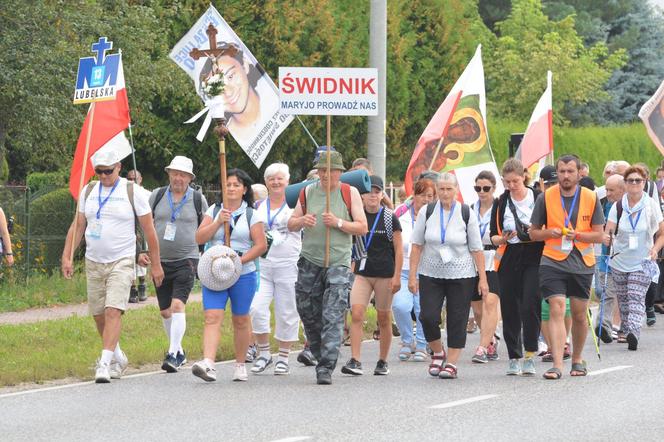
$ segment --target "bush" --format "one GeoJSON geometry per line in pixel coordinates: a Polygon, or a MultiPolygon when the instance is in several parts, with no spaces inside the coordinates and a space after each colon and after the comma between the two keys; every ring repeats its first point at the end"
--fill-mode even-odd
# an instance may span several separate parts
{"type": "Polygon", "coordinates": [[[28,175],[26,182],[32,193],[34,194],[42,190],[46,190],[50,188],[58,188],[66,186],[68,182],[68,178],[67,169],[55,172],[35,172],[28,175]]]}
{"type": "Polygon", "coordinates": [[[71,224],[76,205],[67,189],[58,189],[35,199],[31,204],[31,225],[30,229],[32,256],[36,256],[34,263],[37,267],[44,270],[59,267],[62,252],[68,229],[71,224]]]}

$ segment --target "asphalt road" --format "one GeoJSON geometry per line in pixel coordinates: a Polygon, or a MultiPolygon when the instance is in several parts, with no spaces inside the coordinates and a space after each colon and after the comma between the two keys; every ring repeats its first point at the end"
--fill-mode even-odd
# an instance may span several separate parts
{"type": "MultiPolygon", "coordinates": [[[[629,352],[624,344],[602,345],[602,361],[598,360],[590,339],[584,353],[591,372],[587,378],[570,378],[568,363],[561,381],[545,381],[540,375],[549,365],[538,363],[538,375],[529,378],[504,376],[507,355],[503,346],[499,351],[502,360],[484,365],[471,364],[469,360],[479,338],[478,334],[470,335],[456,380],[438,380],[426,375],[427,363],[399,362],[396,357],[399,342],[395,339],[390,360],[390,376],[372,376],[378,344],[371,341],[363,345],[364,377],[348,377],[335,370],[332,386],[316,386],[313,368],[302,367],[293,360],[290,376],[275,377],[270,368],[264,375],[251,375],[248,383],[231,382],[232,364],[218,364],[218,382],[205,384],[186,369],[176,374],[144,373],[103,385],[85,383],[0,395],[0,440],[134,441],[186,439],[216,441],[383,440],[511,440],[662,440],[664,432],[664,381],[661,373],[664,360],[664,316],[658,316],[659,322],[654,328],[644,329],[638,352],[629,352]]],[[[348,357],[349,349],[344,347],[340,365],[348,357]]]]}

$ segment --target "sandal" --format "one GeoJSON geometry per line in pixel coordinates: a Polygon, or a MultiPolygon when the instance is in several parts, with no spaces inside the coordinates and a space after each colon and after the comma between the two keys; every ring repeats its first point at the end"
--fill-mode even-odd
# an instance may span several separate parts
{"type": "Polygon", "coordinates": [[[402,346],[399,352],[398,357],[400,361],[407,361],[410,359],[411,355],[411,348],[408,346],[403,345],[405,346],[402,346]]]}
{"type": "Polygon", "coordinates": [[[425,351],[426,350],[418,349],[413,353],[412,361],[417,362],[423,362],[427,360],[427,355],[425,351]]]}
{"type": "Polygon", "coordinates": [[[255,374],[262,373],[268,366],[272,364],[273,360],[271,356],[268,360],[268,358],[261,356],[256,359],[255,360],[253,365],[251,369],[251,372],[255,374]]]}
{"type": "Polygon", "coordinates": [[[553,367],[544,372],[543,375],[544,379],[551,380],[558,380],[562,377],[562,373],[561,370],[555,367],[553,367]]]}
{"type": "Polygon", "coordinates": [[[618,336],[616,341],[619,343],[627,343],[627,341],[626,337],[623,333],[619,332],[618,331],[618,336]]]}
{"type": "Polygon", "coordinates": [[[441,356],[433,356],[431,357],[432,361],[430,365],[429,364],[428,372],[430,375],[434,377],[438,377],[441,372],[441,371],[445,362],[445,355],[441,356]],[[441,361],[441,363],[436,365],[435,361],[441,361]]]}
{"type": "Polygon", "coordinates": [[[446,363],[443,369],[439,372],[439,376],[437,376],[441,379],[456,379],[457,377],[457,367],[454,365],[450,363],[446,363]]]}
{"type": "Polygon", "coordinates": [[[588,372],[587,368],[586,363],[587,362],[583,361],[579,363],[572,363],[571,369],[570,372],[570,376],[586,376],[588,372]]]}
{"type": "Polygon", "coordinates": [[[275,375],[288,375],[289,373],[289,366],[286,362],[282,361],[277,361],[275,365],[274,372],[275,375]]]}

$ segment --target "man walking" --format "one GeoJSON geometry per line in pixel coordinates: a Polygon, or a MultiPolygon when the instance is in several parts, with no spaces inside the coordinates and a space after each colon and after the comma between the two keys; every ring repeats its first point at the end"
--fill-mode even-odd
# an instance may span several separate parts
{"type": "Polygon", "coordinates": [[[182,347],[182,341],[186,328],[185,306],[194,283],[199,255],[199,250],[195,238],[196,231],[208,206],[202,193],[189,187],[190,182],[195,178],[192,159],[177,155],[165,169],[168,174],[169,182],[168,186],[155,189],[149,199],[152,210],[160,248],[161,264],[165,274],[163,282],[156,290],[162,320],[169,342],[169,347],[161,368],[170,373],[176,372],[186,361],[186,354],[182,347]]]}
{"type": "MultiPolygon", "coordinates": [[[[136,303],[146,301],[147,299],[145,280],[147,273],[147,268],[137,263],[135,273],[136,273],[136,277],[132,284],[130,291],[129,303],[136,303]]],[[[150,198],[151,192],[142,186],[142,175],[138,170],[133,169],[127,172],[127,180],[133,182],[138,185],[134,187],[136,192],[144,193],[145,198],[150,198]]]]}
{"type": "Polygon", "coordinates": [[[331,165],[329,175],[327,168],[328,152],[322,152],[316,165],[320,179],[318,183],[311,184],[301,191],[300,198],[288,223],[288,229],[295,232],[304,228],[301,254],[298,263],[298,276],[295,288],[297,308],[312,352],[318,361],[317,370],[317,384],[331,384],[331,375],[337,363],[343,328],[343,317],[347,308],[351,259],[352,235],[364,235],[367,231],[367,223],[359,192],[354,188],[340,182],[340,175],[344,168],[341,153],[334,151],[329,153],[331,165]],[[326,228],[330,228],[329,264],[325,265],[326,228]],[[325,212],[327,182],[330,186],[330,212],[325,212]]]}
{"type": "Polygon", "coordinates": [[[551,187],[538,197],[532,214],[530,236],[532,240],[545,242],[540,265],[540,283],[542,295],[550,305],[549,335],[553,360],[553,367],[543,374],[546,379],[559,379],[562,375],[563,354],[566,337],[564,322],[565,306],[566,297],[570,298],[570,304],[572,315],[572,337],[573,347],[571,376],[585,376],[588,370],[582,357],[582,352],[588,331],[587,310],[595,264],[594,250],[592,243],[600,243],[603,238],[604,217],[596,193],[578,185],[580,164],[578,157],[571,155],[564,155],[557,160],[556,167],[559,184],[551,187]]]}
{"type": "Polygon", "coordinates": [[[144,265],[152,263],[152,276],[157,286],[163,281],[163,272],[159,259],[159,246],[147,199],[135,190],[135,185],[120,177],[121,158],[116,151],[98,152],[91,158],[99,182],[92,182],[84,188],[79,198],[78,213],[68,232],[62,257],[62,271],[65,278],[70,279],[73,275],[72,251],[78,247],[84,233],[86,241],[85,262],[89,311],[93,315],[98,331],[102,338],[103,349],[95,371],[95,383],[109,383],[111,378],[120,378],[128,364],[127,357],[120,348],[121,317],[127,306],[131,284],[135,274],[136,238],[135,219],[139,222],[147,240],[150,257],[141,254],[140,258],[144,265]]]}

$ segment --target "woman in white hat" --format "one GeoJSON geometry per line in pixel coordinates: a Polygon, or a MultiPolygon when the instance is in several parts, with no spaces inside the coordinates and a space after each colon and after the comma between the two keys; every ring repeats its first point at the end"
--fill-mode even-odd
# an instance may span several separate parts
{"type": "MultiPolygon", "coordinates": [[[[219,273],[219,269],[213,268],[216,260],[221,261],[228,258],[226,251],[219,253],[220,247],[213,247],[204,254],[199,265],[199,276],[201,280],[205,321],[203,340],[203,359],[192,366],[192,373],[206,381],[216,381],[216,373],[214,362],[220,336],[220,330],[226,306],[230,298],[233,324],[236,362],[233,381],[247,381],[245,355],[251,339],[249,311],[256,290],[257,280],[255,260],[267,251],[265,232],[261,217],[254,215],[253,204],[252,179],[241,169],[230,169],[227,174],[226,199],[223,204],[214,204],[208,209],[196,234],[196,241],[209,247],[224,244],[224,223],[230,223],[230,246],[236,253],[233,258],[241,262],[240,276],[233,284],[227,287],[222,279],[229,277],[228,272],[219,273]]],[[[234,272],[231,265],[230,273],[234,272]]]]}
{"type": "Polygon", "coordinates": [[[289,355],[291,344],[298,341],[299,317],[296,306],[295,285],[298,270],[297,266],[302,244],[300,231],[290,232],[286,226],[293,211],[286,203],[285,190],[290,178],[288,165],[281,163],[273,163],[265,169],[264,177],[268,192],[268,196],[257,209],[258,215],[264,222],[265,228],[272,240],[268,253],[260,259],[260,280],[259,289],[252,303],[250,313],[254,332],[259,353],[251,369],[252,373],[261,373],[273,363],[269,345],[270,322],[270,305],[274,300],[275,331],[274,336],[279,346],[279,354],[274,364],[274,375],[289,375],[289,355]]]}

